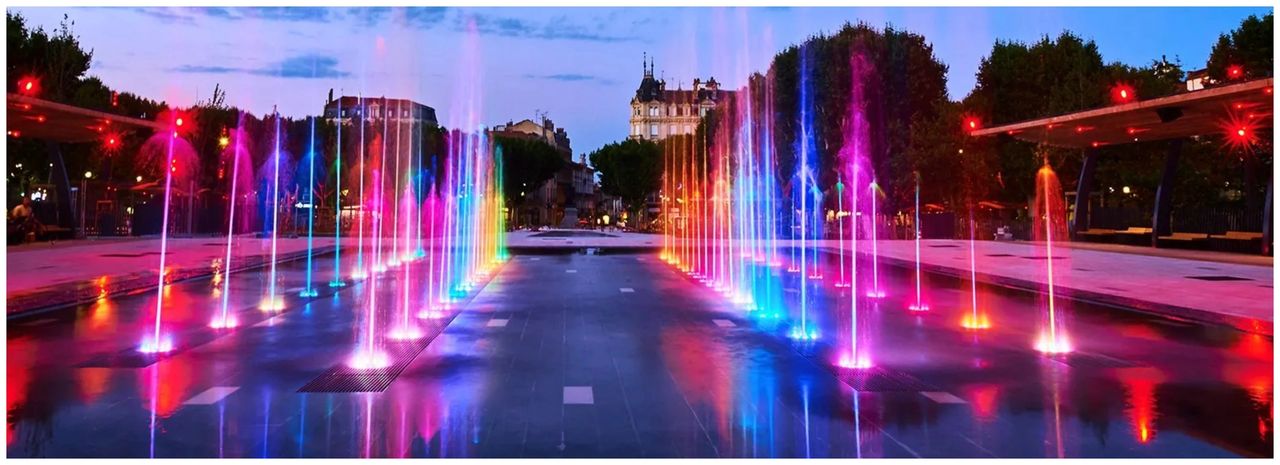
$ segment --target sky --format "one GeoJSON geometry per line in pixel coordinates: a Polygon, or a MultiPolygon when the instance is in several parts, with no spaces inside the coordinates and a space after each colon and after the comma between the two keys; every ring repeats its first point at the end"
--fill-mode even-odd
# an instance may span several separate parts
{"type": "Polygon", "coordinates": [[[299,8],[25,7],[8,9],[26,16],[29,24],[53,31],[67,14],[83,47],[94,50],[90,72],[111,87],[183,107],[210,96],[216,84],[226,91],[228,103],[261,115],[277,109],[286,116],[319,115],[331,89],[337,94],[409,98],[436,108],[440,123],[453,127],[491,126],[544,114],[569,132],[575,157],[627,136],[629,103],[642,76],[642,56],[654,57],[657,72],[671,88],[711,77],[730,88],[740,86],[751,72],[765,70],[774,54],[815,34],[836,32],[844,23],[865,22],[877,28],[889,25],[924,35],[939,60],[949,66],[948,89],[951,99],[961,99],[973,89],[977,68],[996,40],[1030,42],[1068,30],[1097,43],[1104,60],[1140,66],[1164,56],[1180,60],[1186,70],[1202,68],[1218,35],[1233,29],[1249,14],[1265,15],[1270,8],[1245,7],[1021,8],[989,7],[937,8],[351,8],[299,8]]]}

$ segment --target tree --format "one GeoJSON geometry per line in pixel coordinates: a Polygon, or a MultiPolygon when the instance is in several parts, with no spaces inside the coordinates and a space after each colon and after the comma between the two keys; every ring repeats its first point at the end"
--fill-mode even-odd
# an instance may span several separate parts
{"type": "Polygon", "coordinates": [[[1206,66],[1210,83],[1227,83],[1233,80],[1273,76],[1273,14],[1268,14],[1260,18],[1252,15],[1242,21],[1237,29],[1220,35],[1212,50],[1206,66]],[[1241,72],[1241,76],[1228,76],[1228,70],[1234,66],[1238,66],[1241,72]]]}
{"type": "Polygon", "coordinates": [[[648,196],[660,188],[662,172],[662,160],[663,148],[657,143],[647,140],[629,139],[624,141],[607,144],[589,155],[591,163],[600,174],[601,191],[607,194],[619,197],[632,218],[638,218],[643,210],[648,196]]]}
{"type": "Polygon", "coordinates": [[[503,179],[504,183],[503,189],[508,205],[514,208],[519,208],[523,205],[529,194],[538,189],[567,163],[557,148],[540,139],[504,136],[495,136],[495,143],[502,150],[504,167],[503,179]]]}
{"type": "MultiPolygon", "coordinates": [[[[1114,82],[1111,75],[1126,70],[1106,67],[1094,41],[1085,41],[1070,32],[1063,32],[1055,40],[1045,36],[1031,46],[1017,42],[997,41],[990,55],[982,60],[977,75],[977,86],[962,104],[967,110],[979,116],[985,125],[998,125],[1070,113],[1103,106],[1108,102],[1110,89],[1114,82]]],[[[1061,172],[1076,172],[1080,164],[1079,151],[1040,147],[1005,136],[1000,136],[991,150],[996,161],[999,189],[995,198],[1012,203],[1024,203],[1035,194],[1035,172],[1047,161],[1054,170],[1061,172]]],[[[1070,182],[1071,176],[1062,176],[1064,183],[1070,182]]]]}
{"type": "Polygon", "coordinates": [[[81,84],[81,79],[90,67],[93,52],[82,49],[77,38],[70,30],[75,23],[65,16],[58,29],[51,34],[40,28],[32,30],[27,28],[25,19],[19,14],[7,13],[8,89],[15,88],[17,81],[25,77],[33,76],[39,79],[42,98],[66,103],[81,84]]]}

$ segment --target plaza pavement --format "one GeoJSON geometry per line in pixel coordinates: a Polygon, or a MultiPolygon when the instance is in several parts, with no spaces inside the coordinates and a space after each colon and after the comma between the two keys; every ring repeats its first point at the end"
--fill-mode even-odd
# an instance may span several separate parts
{"type": "MultiPolygon", "coordinates": [[[[1228,325],[1250,332],[1268,335],[1273,334],[1273,266],[1267,265],[1231,263],[1223,261],[1140,254],[1142,248],[1131,247],[1123,252],[1055,246],[1055,289],[1075,299],[1162,315],[1228,325]]],[[[977,278],[980,282],[1037,290],[1044,289],[1046,282],[1046,249],[1042,243],[978,241],[974,243],[977,262],[977,278]]],[[[924,270],[968,279],[970,254],[967,240],[923,240],[921,246],[921,265],[924,270]]],[[[914,266],[915,249],[913,241],[880,241],[878,252],[884,262],[902,266],[914,266]]],[[[835,251],[837,244],[824,243],[825,249],[835,251]]]]}
{"type": "MultiPolygon", "coordinates": [[[[1098,249],[1073,245],[1054,249],[1057,291],[1074,299],[1179,318],[1229,325],[1248,332],[1273,335],[1273,268],[1269,257],[1232,258],[1210,253],[1152,251],[1141,247],[1098,249]]],[[[54,245],[36,244],[8,248],[7,314],[11,314],[93,300],[101,293],[100,279],[105,276],[109,295],[154,288],[158,262],[159,238],[142,239],[68,241],[54,245]]],[[[1046,252],[1042,243],[977,241],[975,245],[979,282],[1038,291],[1045,286],[1046,252]]],[[[663,244],[661,235],[594,231],[551,230],[538,232],[520,231],[508,233],[508,247],[515,253],[537,253],[560,249],[603,248],[635,251],[660,250],[663,244]]],[[[225,255],[225,237],[171,238],[167,260],[176,280],[213,274],[212,263],[225,255]]],[[[969,274],[968,241],[924,240],[921,247],[921,267],[928,272],[967,278],[969,274]]],[[[232,260],[237,268],[265,265],[271,241],[245,236],[237,239],[232,260]]],[[[915,250],[913,241],[882,240],[877,247],[885,264],[913,267],[915,250]]],[[[281,261],[305,257],[305,238],[281,238],[277,244],[281,261]]],[[[315,238],[317,254],[332,250],[333,238],[315,238]]],[[[837,241],[820,241],[819,246],[833,254],[840,250],[837,241]]],[[[870,244],[863,240],[859,248],[863,254],[870,252],[870,244]]],[[[328,276],[328,262],[316,268],[328,276]]],[[[781,247],[791,242],[779,241],[781,247]]]]}
{"type": "MultiPolygon", "coordinates": [[[[154,288],[158,280],[160,237],[97,239],[34,243],[8,247],[6,251],[7,289],[6,311],[10,315],[92,301],[103,294],[116,295],[154,288]]],[[[213,275],[215,261],[221,263],[226,257],[226,237],[201,236],[197,237],[169,238],[166,265],[173,281],[213,275]]],[[[232,270],[265,266],[269,261],[271,241],[251,235],[237,236],[232,245],[232,270]]],[[[277,255],[279,262],[305,258],[307,238],[278,238],[277,255]]],[[[315,255],[332,251],[334,241],[331,237],[315,237],[313,245],[315,255]]],[[[331,262],[325,262],[316,269],[328,272],[331,268],[331,262]]]]}

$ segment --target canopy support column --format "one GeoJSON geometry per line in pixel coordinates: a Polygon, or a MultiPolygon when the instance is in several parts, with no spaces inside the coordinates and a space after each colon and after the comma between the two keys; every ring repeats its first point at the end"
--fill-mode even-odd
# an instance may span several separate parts
{"type": "Polygon", "coordinates": [[[1153,214],[1152,239],[1152,247],[1157,246],[1159,237],[1171,234],[1171,215],[1174,185],[1176,180],[1177,168],[1183,142],[1182,138],[1170,141],[1166,153],[1163,174],[1157,190],[1153,214]]]}

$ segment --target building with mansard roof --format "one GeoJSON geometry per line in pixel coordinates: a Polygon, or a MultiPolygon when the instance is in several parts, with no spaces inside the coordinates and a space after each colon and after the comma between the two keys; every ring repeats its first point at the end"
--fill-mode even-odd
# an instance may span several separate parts
{"type": "Polygon", "coordinates": [[[699,79],[693,79],[692,89],[683,89],[681,84],[674,90],[669,90],[664,79],[654,78],[654,64],[650,59],[644,66],[643,77],[630,104],[630,129],[629,138],[657,141],[673,135],[693,134],[701,118],[730,96],[734,91],[720,90],[720,85],[713,77],[704,82],[699,79]]]}

